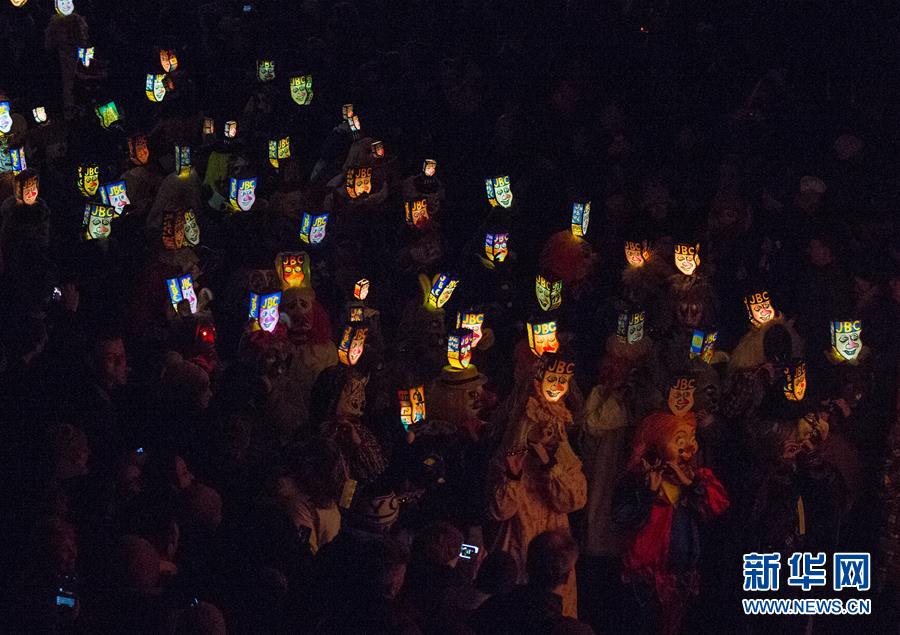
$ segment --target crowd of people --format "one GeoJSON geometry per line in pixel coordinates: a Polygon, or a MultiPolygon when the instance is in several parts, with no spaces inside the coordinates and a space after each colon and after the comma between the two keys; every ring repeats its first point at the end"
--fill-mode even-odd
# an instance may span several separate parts
{"type": "Polygon", "coordinates": [[[762,18],[745,7],[756,36],[734,39],[735,15],[682,11],[665,2],[567,3],[292,2],[116,3],[93,0],[13,0],[0,11],[0,419],[3,472],[2,631],[46,633],[515,633],[890,632],[900,614],[900,416],[897,399],[900,245],[896,104],[825,52],[820,59],[779,29],[765,58],[755,58],[762,18]],[[872,553],[872,589],[840,596],[875,598],[868,618],[748,618],[740,611],[742,555],[751,552],[789,554],[872,553]]]}

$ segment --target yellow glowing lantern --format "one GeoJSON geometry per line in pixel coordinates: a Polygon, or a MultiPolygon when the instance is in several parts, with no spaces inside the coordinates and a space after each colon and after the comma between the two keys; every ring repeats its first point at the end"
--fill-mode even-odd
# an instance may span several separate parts
{"type": "Polygon", "coordinates": [[[477,347],[483,336],[483,325],[485,317],[484,313],[473,310],[470,310],[457,313],[456,325],[457,329],[462,328],[470,330],[473,336],[471,345],[472,349],[477,347]]]}
{"type": "Polygon", "coordinates": [[[385,150],[383,142],[379,140],[375,140],[370,146],[371,152],[373,158],[380,159],[385,156],[385,150]]]}
{"type": "Polygon", "coordinates": [[[8,101],[0,101],[0,133],[5,134],[9,133],[12,128],[13,122],[10,104],[8,101]]]}
{"type": "Polygon", "coordinates": [[[129,157],[132,163],[136,165],[142,166],[147,164],[149,160],[149,150],[147,138],[144,134],[139,134],[128,138],[129,157]]]}
{"type": "Polygon", "coordinates": [[[86,199],[96,195],[99,187],[99,166],[95,164],[80,164],[77,169],[77,186],[79,191],[86,199]]]}
{"type": "Polygon", "coordinates": [[[32,114],[35,122],[39,124],[47,123],[48,117],[45,106],[39,106],[32,109],[32,114]]]}
{"type": "Polygon", "coordinates": [[[642,241],[625,241],[625,255],[627,263],[631,267],[642,267],[650,258],[651,254],[646,240],[642,241]]]}
{"type": "Polygon", "coordinates": [[[121,117],[117,105],[113,100],[104,104],[98,105],[95,110],[96,115],[100,121],[101,125],[104,129],[107,129],[116,122],[120,121],[121,117]]]}
{"type": "Polygon", "coordinates": [[[510,177],[506,175],[485,179],[486,192],[489,203],[493,206],[499,206],[505,208],[509,208],[513,200],[513,194],[511,190],[510,177]]]}
{"type": "Polygon", "coordinates": [[[470,329],[460,328],[452,331],[448,334],[447,345],[447,357],[449,365],[453,368],[462,370],[469,367],[472,357],[473,333],[470,329]]]}
{"type": "Polygon", "coordinates": [[[768,291],[764,290],[752,293],[744,297],[744,303],[747,310],[750,321],[753,326],[758,328],[776,317],[776,311],[772,304],[768,291]]]}
{"type": "Polygon", "coordinates": [[[354,286],[354,298],[360,301],[364,301],[367,297],[369,292],[370,284],[368,279],[363,278],[357,281],[354,286]]]}
{"type": "Polygon", "coordinates": [[[588,229],[590,217],[590,213],[591,201],[577,201],[573,203],[571,219],[571,229],[574,236],[581,237],[586,236],[588,229]]]}
{"type": "Polygon", "coordinates": [[[56,13],[62,16],[70,16],[74,11],[74,4],[73,0],[54,0],[54,4],[56,13]]]}
{"type": "Polygon", "coordinates": [[[312,75],[303,75],[290,78],[290,88],[291,96],[295,103],[302,106],[306,106],[310,104],[313,98],[312,75]]]}
{"type": "Polygon", "coordinates": [[[348,314],[350,322],[360,322],[364,320],[365,316],[365,310],[363,305],[357,304],[351,304],[348,308],[348,314]]]}
{"type": "Polygon", "coordinates": [[[249,311],[249,317],[252,321],[251,329],[273,332],[278,324],[280,316],[279,308],[282,295],[281,292],[262,295],[254,293],[250,293],[249,311]]]}
{"type": "Polygon", "coordinates": [[[99,190],[103,204],[113,207],[116,211],[116,215],[121,215],[126,205],[130,204],[126,191],[126,182],[123,180],[101,186],[99,190]]]}
{"type": "Polygon", "coordinates": [[[249,211],[255,202],[255,188],[258,180],[254,177],[252,178],[231,178],[229,182],[229,203],[232,209],[236,211],[249,211]]]}
{"type": "Polygon", "coordinates": [[[178,210],[176,211],[168,211],[163,215],[162,234],[162,240],[164,247],[168,250],[173,250],[200,245],[200,230],[195,213],[191,210],[178,210]]]}
{"type": "Polygon", "coordinates": [[[700,359],[706,363],[710,363],[715,349],[715,343],[718,336],[718,332],[714,330],[707,331],[699,330],[694,330],[692,336],[690,352],[690,359],[700,359]]]}
{"type": "Polygon", "coordinates": [[[488,261],[492,263],[501,263],[505,261],[508,255],[508,243],[509,233],[486,233],[484,247],[485,255],[488,261]]]}
{"type": "Polygon", "coordinates": [[[215,126],[214,119],[208,117],[204,117],[203,124],[202,132],[204,136],[215,136],[215,126]]]}
{"type": "Polygon", "coordinates": [[[436,173],[437,162],[433,159],[425,159],[423,165],[423,173],[427,180],[435,177],[436,173]]]}
{"type": "Polygon", "coordinates": [[[225,121],[223,133],[225,138],[231,139],[236,137],[237,133],[237,122],[233,120],[225,121]]]}
{"type": "Polygon", "coordinates": [[[367,327],[356,324],[349,324],[344,327],[338,347],[338,353],[339,361],[347,366],[352,366],[356,364],[362,356],[368,331],[367,327]]]}
{"type": "Polygon", "coordinates": [[[644,334],[645,311],[623,311],[618,317],[616,334],[618,339],[629,344],[634,344],[638,342],[642,339],[644,334]]]}
{"type": "Polygon", "coordinates": [[[686,243],[676,243],[674,246],[674,256],[675,264],[679,271],[686,275],[693,275],[700,263],[700,257],[699,255],[700,247],[699,243],[693,245],[686,243]]]}
{"type": "Polygon", "coordinates": [[[288,136],[283,138],[268,141],[268,156],[270,164],[277,169],[280,165],[280,160],[284,160],[290,158],[291,154],[290,139],[288,136]]]}
{"type": "Polygon", "coordinates": [[[83,225],[85,239],[89,240],[98,239],[105,239],[109,238],[111,231],[111,223],[115,216],[115,210],[108,206],[88,203],[85,207],[85,211],[83,225]]]}
{"type": "Polygon", "coordinates": [[[179,145],[175,147],[175,174],[181,177],[186,177],[190,175],[192,167],[191,148],[188,146],[183,146],[179,145]]]}
{"type": "Polygon", "coordinates": [[[863,346],[861,339],[861,323],[858,319],[854,321],[832,321],[830,325],[832,350],[833,357],[838,360],[844,362],[854,362],[858,358],[863,346]]]}
{"type": "Polygon", "coordinates": [[[165,74],[147,74],[145,81],[145,94],[148,100],[152,102],[162,102],[166,93],[165,78],[165,74]]]}
{"type": "Polygon", "coordinates": [[[372,167],[359,167],[357,168],[349,168],[346,173],[345,180],[345,186],[348,196],[353,199],[360,198],[367,196],[371,193],[372,185],[372,167]]]}
{"type": "Polygon", "coordinates": [[[551,275],[538,274],[535,279],[535,291],[538,303],[542,310],[547,311],[555,310],[561,306],[562,300],[562,288],[563,284],[562,280],[551,275]]]}
{"type": "Polygon", "coordinates": [[[784,380],[783,391],[787,400],[797,402],[803,400],[807,386],[807,367],[805,361],[799,360],[784,367],[784,380]]]}
{"type": "Polygon", "coordinates": [[[9,150],[10,163],[13,174],[19,174],[27,169],[27,162],[24,148],[14,148],[9,150]]]}
{"type": "Polygon", "coordinates": [[[163,70],[167,73],[175,71],[178,67],[178,60],[175,51],[170,49],[160,49],[160,63],[163,70]]]}
{"type": "Polygon", "coordinates": [[[308,213],[304,213],[301,222],[300,236],[303,241],[309,244],[314,245],[321,243],[324,239],[326,234],[326,230],[329,214],[326,212],[317,214],[308,213]]]}
{"type": "Polygon", "coordinates": [[[198,302],[193,283],[193,279],[191,274],[183,274],[185,275],[167,279],[166,284],[172,306],[177,310],[179,303],[183,301],[188,301],[191,313],[196,315],[198,308],[198,302]]]}
{"type": "Polygon", "coordinates": [[[426,417],[425,396],[424,386],[420,385],[412,387],[398,390],[398,396],[400,415],[400,419],[404,429],[408,430],[412,427],[424,422],[426,417]]]}
{"type": "Polygon", "coordinates": [[[541,365],[540,380],[540,393],[546,401],[553,403],[559,401],[565,397],[574,378],[575,363],[567,360],[561,359],[555,355],[547,355],[541,365]]]}
{"type": "Polygon", "coordinates": [[[424,287],[426,288],[425,307],[431,310],[437,310],[443,308],[450,299],[458,283],[458,279],[452,275],[447,273],[438,273],[432,280],[429,288],[427,277],[420,276],[420,282],[424,282],[424,287]]]}
{"type": "Polygon", "coordinates": [[[350,103],[342,105],[342,117],[345,121],[351,119],[354,115],[354,109],[353,104],[350,103]]]}
{"type": "Polygon", "coordinates": [[[257,60],[256,67],[257,65],[257,76],[260,82],[269,82],[275,79],[275,64],[274,60],[268,59],[263,59],[261,60],[257,60]]]}
{"type": "Polygon", "coordinates": [[[421,198],[405,202],[405,217],[408,225],[417,229],[424,229],[429,225],[430,221],[427,199],[421,198]]]}
{"type": "Polygon", "coordinates": [[[557,338],[557,324],[555,320],[548,320],[546,321],[530,321],[526,323],[526,328],[528,339],[528,345],[533,354],[540,357],[547,353],[556,353],[559,349],[559,342],[557,338]]]}
{"type": "Polygon", "coordinates": [[[20,204],[30,206],[36,202],[39,195],[39,175],[34,170],[26,170],[14,176],[14,183],[15,189],[14,193],[16,201],[20,204]]]}
{"type": "Polygon", "coordinates": [[[11,0],[11,4],[15,7],[20,7],[24,6],[27,2],[29,0],[11,0]]]}
{"type": "Polygon", "coordinates": [[[667,400],[668,406],[673,415],[680,417],[685,415],[693,409],[694,405],[694,394],[696,386],[696,379],[689,377],[676,377],[669,387],[668,396],[667,400]]]}
{"type": "Polygon", "coordinates": [[[276,257],[275,264],[277,276],[281,282],[283,289],[294,288],[301,288],[309,285],[310,281],[310,263],[308,254],[305,252],[280,252],[276,257]]]}

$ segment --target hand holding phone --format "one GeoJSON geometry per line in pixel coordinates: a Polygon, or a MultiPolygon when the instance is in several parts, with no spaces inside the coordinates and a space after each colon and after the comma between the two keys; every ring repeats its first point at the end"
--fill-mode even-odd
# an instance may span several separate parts
{"type": "Polygon", "coordinates": [[[479,547],[463,543],[460,550],[459,556],[461,559],[470,560],[477,556],[479,552],[479,547]]]}

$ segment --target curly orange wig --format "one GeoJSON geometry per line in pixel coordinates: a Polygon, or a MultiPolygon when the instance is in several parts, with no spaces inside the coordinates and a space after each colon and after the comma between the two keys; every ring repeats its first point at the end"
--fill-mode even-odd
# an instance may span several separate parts
{"type": "Polygon", "coordinates": [[[692,412],[680,417],[667,412],[659,412],[649,415],[640,422],[632,442],[632,451],[628,466],[629,471],[641,471],[641,461],[650,450],[659,450],[675,432],[678,426],[686,423],[696,428],[696,417],[692,412]]]}

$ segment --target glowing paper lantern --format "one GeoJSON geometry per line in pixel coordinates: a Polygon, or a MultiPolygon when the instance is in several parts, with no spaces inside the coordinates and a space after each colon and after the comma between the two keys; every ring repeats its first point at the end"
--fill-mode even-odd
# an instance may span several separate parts
{"type": "Polygon", "coordinates": [[[715,344],[718,336],[718,332],[714,330],[710,331],[694,330],[692,336],[690,352],[690,359],[700,358],[704,363],[710,363],[714,354],[715,344]]]}
{"type": "Polygon", "coordinates": [[[342,105],[342,117],[345,121],[348,120],[354,116],[354,109],[353,104],[346,104],[342,105]]]}
{"type": "Polygon", "coordinates": [[[774,318],[776,314],[775,310],[770,299],[768,291],[763,291],[752,293],[744,297],[744,303],[751,323],[754,327],[758,327],[774,318]]]}
{"type": "Polygon", "coordinates": [[[479,312],[472,310],[457,313],[456,326],[457,329],[467,329],[471,331],[473,336],[471,344],[471,348],[476,348],[481,340],[483,336],[482,330],[485,316],[483,312],[479,312]]]}
{"type": "Polygon", "coordinates": [[[303,75],[290,78],[290,88],[291,96],[295,103],[302,106],[306,106],[310,104],[313,98],[312,79],[312,75],[303,75]]]}
{"type": "Polygon", "coordinates": [[[354,298],[358,300],[363,301],[367,298],[369,292],[370,284],[368,279],[363,278],[357,281],[354,286],[354,298]]]}
{"type": "Polygon", "coordinates": [[[14,174],[20,173],[27,169],[27,162],[24,148],[14,148],[9,150],[11,168],[14,174]]]}
{"type": "Polygon", "coordinates": [[[784,377],[783,392],[787,400],[797,402],[803,400],[807,386],[807,371],[806,362],[799,360],[784,367],[784,377]]]}
{"type": "Polygon", "coordinates": [[[9,133],[12,127],[13,123],[10,104],[8,101],[0,101],[0,133],[6,134],[9,133]]]}
{"type": "Polygon", "coordinates": [[[510,178],[508,175],[485,179],[486,192],[489,203],[493,206],[499,206],[504,208],[508,208],[512,205],[513,195],[510,184],[510,178]]]}
{"type": "Polygon", "coordinates": [[[162,102],[166,93],[165,78],[165,74],[147,74],[145,81],[145,93],[148,100],[152,102],[162,102]]]}
{"type": "Polygon", "coordinates": [[[555,320],[549,320],[541,322],[526,322],[526,328],[529,347],[533,354],[540,357],[547,353],[556,353],[559,349],[559,342],[557,338],[557,324],[555,320]]]}
{"type": "Polygon", "coordinates": [[[642,241],[625,241],[625,255],[627,263],[631,267],[642,267],[650,258],[651,254],[646,240],[642,241]]]}
{"type": "Polygon", "coordinates": [[[149,160],[149,149],[146,135],[139,134],[128,138],[129,157],[132,163],[136,165],[146,165],[149,160]]]}
{"type": "Polygon", "coordinates": [[[190,175],[192,167],[191,148],[188,146],[175,145],[175,174],[182,177],[186,177],[190,175]]]}
{"type": "Polygon", "coordinates": [[[425,394],[424,387],[420,385],[408,388],[398,390],[398,397],[401,423],[406,430],[416,425],[424,422],[426,417],[425,394]]]}
{"type": "Polygon", "coordinates": [[[162,233],[162,240],[164,247],[168,250],[174,250],[198,245],[200,241],[200,230],[195,213],[191,210],[167,211],[163,216],[162,233]]]}
{"type": "Polygon", "coordinates": [[[178,305],[181,301],[185,300],[189,302],[190,310],[191,314],[196,314],[198,309],[197,297],[193,285],[193,279],[191,274],[184,274],[184,275],[168,279],[166,281],[167,288],[172,305],[177,311],[178,305]]]}
{"type": "Polygon", "coordinates": [[[95,112],[103,128],[107,129],[112,125],[120,120],[121,116],[117,107],[114,101],[110,101],[105,104],[100,105],[96,107],[95,112]]]}
{"type": "Polygon", "coordinates": [[[27,2],[27,0],[11,0],[11,4],[15,7],[20,7],[24,6],[27,2]]]}
{"type": "Polygon", "coordinates": [[[86,199],[96,195],[99,187],[99,166],[95,164],[82,164],[78,166],[77,186],[79,191],[86,199]]]}
{"type": "Polygon", "coordinates": [[[645,311],[624,311],[618,315],[616,336],[622,341],[632,344],[639,342],[644,336],[645,311]]]}
{"type": "Polygon", "coordinates": [[[203,129],[202,131],[204,136],[211,136],[215,135],[215,126],[213,118],[206,117],[203,121],[203,129]]]}
{"type": "Polygon", "coordinates": [[[360,121],[358,115],[353,115],[352,117],[348,118],[347,122],[350,130],[353,134],[355,139],[358,135],[358,133],[361,129],[360,121]]]}
{"type": "Polygon", "coordinates": [[[346,173],[345,180],[345,186],[347,193],[350,198],[354,199],[370,195],[372,186],[371,182],[372,176],[372,167],[360,167],[358,168],[349,168],[346,173]]]}
{"type": "Polygon", "coordinates": [[[38,106],[33,109],[32,112],[33,117],[36,123],[41,124],[47,122],[48,118],[45,106],[38,106]]]}
{"type": "Polygon", "coordinates": [[[683,416],[692,410],[694,404],[694,394],[696,386],[696,380],[689,377],[677,377],[669,387],[667,402],[670,410],[677,417],[683,416]]]}
{"type": "Polygon", "coordinates": [[[348,324],[343,329],[338,348],[338,355],[340,362],[347,366],[353,366],[358,362],[364,351],[365,341],[367,336],[368,328],[357,324],[348,324]]]}
{"type": "Polygon", "coordinates": [[[473,331],[463,328],[452,330],[448,335],[447,342],[447,357],[449,365],[453,368],[458,369],[465,369],[470,365],[472,355],[471,351],[473,339],[473,331]]]}
{"type": "Polygon", "coordinates": [[[167,73],[175,71],[178,67],[178,60],[174,50],[166,49],[160,49],[160,63],[163,70],[167,73]]]}
{"type": "Polygon", "coordinates": [[[257,60],[256,64],[257,70],[257,76],[260,82],[268,82],[275,79],[275,64],[274,60],[268,59],[263,59],[261,60],[257,60]]]}
{"type": "Polygon", "coordinates": [[[590,217],[590,210],[591,204],[589,200],[585,202],[574,202],[571,217],[571,229],[574,236],[581,237],[586,236],[588,229],[590,217]]]}
{"type": "Polygon", "coordinates": [[[300,288],[304,286],[308,286],[310,278],[310,266],[308,254],[304,252],[280,252],[276,257],[276,272],[282,284],[282,288],[286,289],[291,288],[300,288]]]}
{"type": "Polygon", "coordinates": [[[326,234],[326,229],[329,213],[310,214],[312,213],[304,213],[301,222],[300,237],[305,242],[313,245],[321,243],[326,234]]]}
{"type": "Polygon", "coordinates": [[[378,159],[383,158],[385,154],[385,150],[383,142],[379,140],[375,140],[371,145],[371,152],[373,157],[378,159]]]}
{"type": "Polygon", "coordinates": [[[237,134],[237,122],[233,120],[225,121],[223,132],[225,138],[230,139],[235,138],[237,134]]]}
{"type": "Polygon", "coordinates": [[[39,194],[39,176],[34,170],[26,170],[15,176],[14,183],[15,189],[14,194],[17,202],[29,206],[35,203],[39,194]]]}
{"type": "Polygon", "coordinates": [[[71,15],[74,11],[74,4],[73,0],[55,0],[54,3],[55,9],[57,13],[62,16],[67,16],[71,15]]]}
{"type": "Polygon", "coordinates": [[[425,159],[423,166],[423,173],[425,177],[429,179],[435,177],[437,164],[436,160],[430,159],[425,159]]]}
{"type": "Polygon", "coordinates": [[[492,263],[501,263],[505,261],[508,255],[508,243],[509,233],[486,233],[484,248],[486,259],[492,263]]]}
{"type": "Polygon", "coordinates": [[[560,307],[562,302],[562,280],[550,275],[546,275],[538,274],[535,279],[535,291],[539,306],[545,311],[549,311],[554,310],[560,307]]]}
{"type": "Polygon", "coordinates": [[[229,182],[229,203],[233,210],[238,211],[249,211],[255,202],[255,188],[258,180],[254,177],[252,178],[231,178],[229,182]]]}
{"type": "Polygon", "coordinates": [[[280,317],[279,308],[282,294],[279,292],[263,295],[252,293],[250,295],[249,310],[249,317],[253,322],[252,329],[257,330],[261,329],[269,332],[273,332],[277,325],[280,317]]]}
{"type": "Polygon", "coordinates": [[[417,229],[424,229],[429,225],[430,221],[427,199],[422,198],[405,202],[405,217],[408,225],[417,229]]]}
{"type": "Polygon", "coordinates": [[[94,47],[78,47],[78,58],[81,63],[85,68],[89,67],[94,57],[95,51],[94,47]]]}
{"type": "Polygon", "coordinates": [[[861,323],[858,319],[854,321],[832,321],[830,325],[832,350],[835,358],[841,361],[847,361],[852,362],[856,360],[863,346],[861,339],[861,323]]]}
{"type": "Polygon", "coordinates": [[[674,256],[675,264],[679,271],[686,275],[693,275],[700,263],[699,251],[700,247],[699,243],[693,245],[686,243],[676,243],[674,246],[674,256]]]}
{"type": "Polygon", "coordinates": [[[268,141],[268,156],[270,164],[275,168],[279,168],[280,160],[288,159],[291,155],[290,138],[288,137],[268,141]]]}
{"type": "Polygon", "coordinates": [[[548,356],[547,361],[543,366],[541,374],[541,394],[548,402],[557,402],[564,398],[567,393],[574,376],[575,363],[557,358],[554,356],[548,356]]]}
{"type": "Polygon", "coordinates": [[[131,204],[126,193],[126,185],[125,180],[101,186],[99,190],[103,204],[111,206],[116,210],[116,214],[120,215],[126,205],[131,204]]]}
{"type": "Polygon", "coordinates": [[[364,320],[364,307],[356,304],[354,304],[349,306],[349,310],[348,313],[350,322],[360,322],[364,320]]]}
{"type": "Polygon", "coordinates": [[[432,283],[425,300],[425,306],[430,309],[435,310],[442,308],[450,299],[458,283],[458,279],[447,273],[440,273],[433,278],[432,283]]]}
{"type": "Polygon", "coordinates": [[[85,205],[85,211],[83,224],[84,228],[84,237],[88,240],[109,238],[111,231],[111,225],[112,221],[115,216],[115,210],[108,206],[89,203],[85,205]]]}

